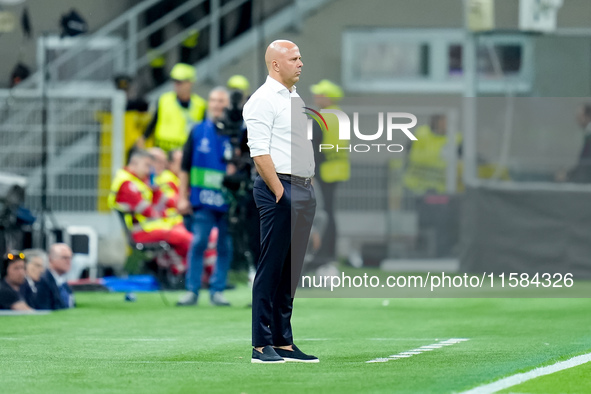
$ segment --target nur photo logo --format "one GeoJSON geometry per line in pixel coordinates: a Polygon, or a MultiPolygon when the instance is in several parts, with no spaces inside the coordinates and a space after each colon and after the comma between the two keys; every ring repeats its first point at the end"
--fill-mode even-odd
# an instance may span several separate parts
{"type": "Polygon", "coordinates": [[[374,151],[376,152],[387,151],[393,153],[401,152],[404,148],[399,144],[379,143],[380,140],[384,140],[384,130],[386,142],[391,142],[395,131],[401,131],[412,141],[418,140],[410,130],[417,125],[417,119],[415,115],[405,112],[378,112],[378,127],[377,131],[369,133],[360,131],[359,112],[353,112],[353,123],[345,112],[335,109],[322,109],[318,111],[308,107],[304,107],[304,113],[308,116],[307,123],[307,138],[312,141],[313,135],[313,121],[316,121],[324,133],[338,133],[338,139],[341,141],[350,142],[346,145],[340,144],[319,144],[318,148],[320,152],[331,151],[343,151],[363,153],[374,151]],[[338,122],[338,130],[334,130],[335,126],[330,127],[328,122],[323,114],[331,114],[335,116],[338,122]],[[350,144],[352,134],[351,129],[356,138],[363,141],[373,141],[373,143],[350,144]]]}

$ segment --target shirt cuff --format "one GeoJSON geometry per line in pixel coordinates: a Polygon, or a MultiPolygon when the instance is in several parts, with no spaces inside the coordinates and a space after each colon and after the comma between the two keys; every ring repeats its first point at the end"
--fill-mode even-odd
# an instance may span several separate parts
{"type": "Polygon", "coordinates": [[[261,143],[255,143],[249,144],[250,153],[251,157],[253,157],[270,154],[270,150],[269,146],[270,145],[263,142],[261,143]]]}

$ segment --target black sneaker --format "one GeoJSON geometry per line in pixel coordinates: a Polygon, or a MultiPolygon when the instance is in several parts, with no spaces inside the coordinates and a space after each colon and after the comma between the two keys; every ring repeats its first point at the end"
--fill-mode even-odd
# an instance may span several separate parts
{"type": "Polygon", "coordinates": [[[252,354],[251,363],[285,363],[285,360],[278,355],[273,347],[268,345],[263,348],[262,353],[258,351],[253,348],[252,354]]]}
{"type": "Polygon", "coordinates": [[[308,355],[304,353],[294,344],[293,346],[293,351],[286,350],[278,348],[274,348],[275,352],[287,362],[293,362],[314,363],[318,363],[319,359],[312,355],[308,355]]]}

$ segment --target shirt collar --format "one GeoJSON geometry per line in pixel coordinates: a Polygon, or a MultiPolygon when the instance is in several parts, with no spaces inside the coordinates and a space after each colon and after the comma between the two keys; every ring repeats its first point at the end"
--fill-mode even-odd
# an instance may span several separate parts
{"type": "Polygon", "coordinates": [[[275,92],[279,92],[283,90],[287,91],[289,93],[295,93],[296,91],[296,86],[294,85],[291,92],[281,83],[275,79],[268,75],[266,81],[266,83],[270,85],[270,86],[275,92]]]}
{"type": "Polygon", "coordinates": [[[28,281],[29,286],[34,293],[38,292],[37,291],[35,281],[31,278],[27,276],[26,279],[27,283],[28,281]]]}
{"type": "Polygon", "coordinates": [[[62,286],[66,281],[63,277],[58,275],[53,269],[49,268],[48,269],[49,271],[53,277],[58,287],[62,286]]]}

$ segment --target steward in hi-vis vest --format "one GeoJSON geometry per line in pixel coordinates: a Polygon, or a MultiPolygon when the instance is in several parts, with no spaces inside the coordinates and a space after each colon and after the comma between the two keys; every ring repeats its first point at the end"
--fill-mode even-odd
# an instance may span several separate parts
{"type": "Polygon", "coordinates": [[[174,168],[174,158],[178,163],[178,171],[180,171],[180,159],[178,156],[182,156],[182,152],[178,150],[169,152],[168,156],[161,148],[154,147],[147,150],[152,157],[151,178],[150,184],[153,191],[153,203],[157,212],[161,215],[163,220],[172,225],[183,225],[183,219],[177,208],[178,201],[180,180],[176,174],[168,168],[174,168]]]}
{"type": "Polygon", "coordinates": [[[146,181],[149,177],[152,158],[146,151],[136,150],[131,156],[127,167],[118,171],[112,183],[108,201],[109,207],[119,212],[124,218],[125,224],[135,242],[144,243],[151,243],[163,241],[167,242],[183,260],[184,265],[186,265],[186,258],[193,236],[182,226],[175,226],[163,218],[161,213],[154,207],[152,190],[146,181]]]}
{"type": "Polygon", "coordinates": [[[207,106],[206,101],[198,95],[190,91],[196,79],[194,67],[186,64],[178,63],[172,70],[170,75],[174,83],[174,91],[168,92],[161,95],[153,118],[137,145],[140,149],[144,147],[145,140],[154,134],[155,138],[154,145],[162,149],[166,152],[177,149],[182,149],[193,127],[204,119],[207,106]]]}
{"type": "MultiPolygon", "coordinates": [[[[342,147],[348,145],[339,140],[339,126],[337,117],[333,114],[322,114],[327,124],[327,130],[322,130],[321,144],[329,144],[335,147],[335,149],[331,149],[323,150],[321,156],[318,147],[315,147],[315,156],[317,167],[316,173],[322,182],[326,183],[343,182],[349,180],[350,176],[350,167],[349,154],[348,150],[336,149],[337,146],[342,147]]],[[[315,102],[319,109],[334,109],[341,110],[337,104],[343,97],[343,91],[339,86],[328,80],[324,79],[317,84],[312,86],[311,90],[315,97],[315,102]]]]}
{"type": "Polygon", "coordinates": [[[183,218],[177,209],[180,181],[177,175],[168,169],[165,170],[159,175],[155,177],[154,181],[160,192],[162,201],[164,205],[163,211],[164,219],[165,220],[173,225],[179,225],[183,224],[183,218]]]}
{"type": "MultiPolygon", "coordinates": [[[[335,149],[323,150],[324,159],[319,164],[319,175],[321,180],[326,183],[343,182],[350,179],[350,170],[349,151],[345,150],[337,150],[336,146],[343,147],[347,144],[339,140],[339,126],[337,117],[333,114],[323,114],[328,127],[327,131],[323,131],[322,144],[329,144],[335,147],[335,149]]],[[[330,105],[322,109],[333,109],[340,110],[339,105],[330,105]]]]}
{"type": "Polygon", "coordinates": [[[247,78],[242,75],[232,75],[228,80],[226,85],[228,89],[232,91],[237,90],[242,94],[242,104],[248,99],[249,95],[250,84],[247,78]]]}
{"type": "MultiPolygon", "coordinates": [[[[404,179],[404,185],[406,189],[417,195],[421,195],[428,192],[441,193],[446,193],[446,169],[448,164],[448,160],[445,155],[445,151],[447,144],[447,138],[446,134],[447,124],[446,119],[444,115],[434,115],[431,119],[431,125],[424,125],[417,128],[415,134],[417,140],[412,142],[407,149],[411,150],[407,154],[407,164],[404,179]]],[[[461,136],[456,133],[456,144],[459,150],[461,142],[461,136]]]]}
{"type": "Polygon", "coordinates": [[[149,186],[128,169],[119,169],[112,183],[108,201],[109,207],[122,213],[127,227],[132,233],[141,232],[150,232],[158,229],[167,230],[172,227],[157,214],[152,205],[153,192],[149,186]]]}
{"type": "MultiPolygon", "coordinates": [[[[317,128],[313,138],[317,177],[315,178],[321,191],[324,204],[323,208],[327,214],[327,226],[317,256],[317,264],[330,263],[336,259],[336,242],[337,238],[335,216],[336,191],[339,184],[350,179],[350,168],[349,151],[336,148],[349,145],[339,139],[339,126],[337,117],[333,114],[322,114],[327,124],[327,130],[322,130],[320,137],[317,128]],[[319,151],[319,144],[330,144],[335,148],[319,151]]],[[[320,109],[340,109],[337,104],[345,94],[339,85],[325,79],[310,87],[314,97],[315,105],[320,109]]]]}

